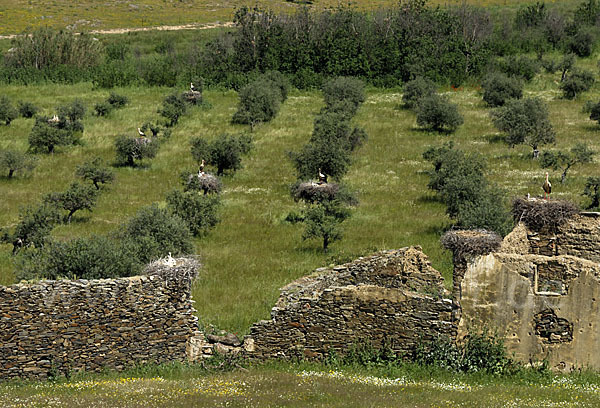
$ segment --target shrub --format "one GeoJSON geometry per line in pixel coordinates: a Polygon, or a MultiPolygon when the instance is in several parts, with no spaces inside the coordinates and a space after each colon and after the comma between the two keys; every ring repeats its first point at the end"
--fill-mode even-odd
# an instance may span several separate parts
{"type": "Polygon", "coordinates": [[[104,185],[113,181],[114,179],[114,173],[107,167],[102,159],[98,157],[88,161],[77,167],[75,175],[85,180],[90,180],[98,191],[100,188],[100,184],[104,185]]]}
{"type": "Polygon", "coordinates": [[[241,168],[241,159],[242,155],[248,153],[252,146],[251,138],[247,135],[234,136],[229,134],[221,134],[211,143],[201,138],[194,138],[191,142],[191,153],[195,160],[199,163],[203,160],[208,164],[217,167],[217,174],[222,175],[227,170],[231,170],[235,171],[241,168]]]}
{"type": "Polygon", "coordinates": [[[458,110],[458,106],[442,97],[435,95],[433,96],[425,97],[421,99],[417,107],[417,124],[423,127],[430,128],[438,132],[442,131],[453,132],[463,123],[463,119],[458,110]]]}
{"type": "Polygon", "coordinates": [[[324,252],[328,250],[330,244],[341,239],[343,235],[340,224],[352,215],[350,210],[344,205],[336,200],[322,202],[314,205],[310,205],[300,216],[288,215],[287,220],[291,222],[303,222],[306,227],[302,236],[304,240],[315,238],[321,239],[324,252]]]}
{"type": "Polygon", "coordinates": [[[281,95],[281,102],[285,102],[287,99],[290,87],[290,84],[288,80],[281,72],[277,71],[269,71],[260,76],[265,79],[272,81],[275,85],[280,91],[281,95]]]}
{"type": "Polygon", "coordinates": [[[129,98],[123,95],[119,95],[113,92],[111,92],[107,100],[108,103],[112,106],[117,109],[123,107],[127,104],[129,103],[129,98]]]}
{"type": "Polygon", "coordinates": [[[81,120],[85,116],[86,109],[82,101],[78,99],[74,99],[70,104],[61,105],[57,107],[58,116],[66,118],[69,122],[74,123],[81,120]]]}
{"type": "Polygon", "coordinates": [[[569,51],[580,57],[588,57],[592,54],[593,50],[594,42],[594,36],[590,32],[586,30],[587,31],[580,31],[575,34],[569,43],[569,51]]]}
{"type": "Polygon", "coordinates": [[[232,123],[245,124],[249,124],[252,130],[255,125],[261,122],[268,122],[278,113],[282,100],[282,94],[276,83],[270,80],[262,79],[251,82],[240,90],[239,95],[239,106],[237,111],[232,118],[232,123]]]}
{"type": "Polygon", "coordinates": [[[115,145],[117,160],[118,163],[129,166],[135,166],[135,160],[142,160],[146,158],[154,158],[158,150],[158,142],[154,140],[143,137],[133,137],[122,135],[115,140],[115,145]]]}
{"type": "Polygon", "coordinates": [[[140,75],[149,86],[161,86],[174,87],[177,80],[177,73],[175,70],[175,66],[173,58],[169,56],[155,56],[157,55],[141,60],[139,68],[140,75]]]}
{"type": "Polygon", "coordinates": [[[35,123],[28,137],[29,149],[34,152],[41,152],[54,153],[56,146],[65,146],[74,144],[78,142],[78,140],[74,132],[66,127],[66,122],[55,124],[51,124],[48,117],[36,117],[35,123]]]}
{"type": "Polygon", "coordinates": [[[18,279],[57,279],[61,278],[78,279],[99,279],[132,276],[140,273],[142,265],[137,262],[135,256],[131,253],[131,249],[118,242],[102,236],[93,236],[84,238],[78,238],[67,242],[53,241],[41,249],[27,252],[19,261],[19,269],[18,279]]]}
{"type": "Polygon", "coordinates": [[[325,104],[327,109],[342,102],[347,102],[350,108],[351,116],[354,116],[361,104],[365,101],[364,84],[360,79],[351,77],[338,77],[327,82],[323,86],[323,93],[325,104]]]}
{"type": "Polygon", "coordinates": [[[4,171],[8,171],[7,177],[12,178],[15,172],[30,172],[36,167],[37,163],[37,159],[33,156],[13,150],[2,150],[0,153],[0,170],[4,171]]]}
{"type": "Polygon", "coordinates": [[[95,103],[94,109],[97,116],[106,116],[113,110],[113,106],[110,103],[106,102],[100,102],[96,104],[95,103]]]}
{"type": "Polygon", "coordinates": [[[194,191],[182,192],[178,190],[174,190],[168,195],[166,199],[169,210],[186,222],[189,229],[194,236],[199,236],[206,235],[210,229],[220,221],[217,212],[220,205],[220,197],[217,195],[201,195],[194,191]]]}
{"type": "Polygon", "coordinates": [[[523,92],[523,84],[519,79],[512,78],[500,73],[493,73],[488,75],[482,83],[483,93],[483,100],[490,106],[495,107],[504,105],[508,99],[521,99],[523,92]]]}
{"type": "Polygon", "coordinates": [[[162,116],[167,119],[166,127],[171,127],[178,123],[178,119],[186,113],[187,107],[185,102],[181,96],[177,94],[173,94],[166,97],[163,102],[162,107],[158,109],[158,113],[162,116]]]}
{"type": "Polygon", "coordinates": [[[517,57],[513,56],[507,57],[504,62],[499,64],[503,72],[510,76],[520,77],[526,80],[526,81],[530,81],[539,71],[539,66],[538,62],[533,59],[523,55],[517,57]]]}
{"type": "Polygon", "coordinates": [[[405,107],[410,109],[414,109],[417,107],[418,103],[421,98],[435,95],[437,87],[435,83],[429,79],[425,77],[418,77],[408,82],[404,86],[404,92],[402,98],[405,107]]]}
{"type": "Polygon", "coordinates": [[[104,88],[123,87],[128,86],[138,81],[138,74],[135,68],[130,61],[125,61],[111,60],[99,66],[95,71],[92,81],[95,87],[104,88]]]}
{"type": "Polygon", "coordinates": [[[11,121],[18,117],[18,113],[14,107],[10,101],[6,96],[0,96],[0,121],[4,121],[6,125],[10,125],[11,121]]]}
{"type": "Polygon", "coordinates": [[[600,2],[597,0],[585,0],[580,3],[579,6],[575,12],[574,20],[577,25],[581,24],[590,25],[596,25],[600,16],[600,2]]]}
{"type": "Polygon", "coordinates": [[[80,210],[86,210],[91,211],[94,206],[96,205],[98,196],[98,190],[91,186],[76,182],[71,184],[69,188],[65,191],[60,193],[51,193],[44,198],[44,202],[58,207],[68,212],[66,219],[69,224],[74,213],[80,210]]]}
{"type": "Polygon", "coordinates": [[[349,121],[347,111],[339,112],[325,110],[315,117],[314,130],[309,142],[319,145],[333,144],[338,145],[350,151],[354,150],[365,142],[368,136],[363,128],[352,128],[349,121]]]}
{"type": "Polygon", "coordinates": [[[308,143],[297,153],[293,152],[289,154],[297,173],[298,180],[306,180],[317,179],[319,172],[331,177],[335,180],[339,180],[347,173],[351,160],[350,155],[350,151],[340,144],[328,143],[322,144],[312,143],[308,143]]]}
{"type": "Polygon", "coordinates": [[[30,102],[19,101],[18,104],[18,110],[20,115],[25,118],[31,118],[35,116],[38,112],[39,110],[37,106],[30,102]]]}
{"type": "Polygon", "coordinates": [[[590,199],[591,199],[591,203],[585,208],[590,209],[595,209],[600,210],[600,177],[588,177],[585,186],[584,190],[582,194],[590,199]]]}
{"type": "Polygon", "coordinates": [[[161,208],[154,204],[142,208],[117,232],[116,236],[132,248],[132,252],[139,263],[146,264],[153,260],[166,256],[170,253],[174,257],[191,253],[194,248],[190,231],[185,222],[177,216],[170,213],[167,209],[161,208]]]}
{"type": "Polygon", "coordinates": [[[579,93],[584,92],[590,89],[594,83],[595,79],[593,73],[589,71],[583,70],[573,70],[560,84],[560,88],[563,92],[565,98],[570,99],[574,99],[579,93]]]}
{"type": "Polygon", "coordinates": [[[13,244],[13,255],[17,253],[21,248],[32,246],[39,247],[43,247],[47,240],[48,236],[60,219],[60,214],[55,206],[43,203],[37,207],[27,207],[20,212],[20,220],[12,234],[8,234],[2,239],[6,242],[13,244]]]}
{"type": "Polygon", "coordinates": [[[505,142],[512,146],[525,143],[533,148],[535,158],[538,147],[545,144],[553,143],[555,139],[555,133],[548,117],[548,110],[545,103],[540,98],[526,98],[521,100],[511,100],[507,102],[505,106],[498,108],[491,113],[493,124],[501,131],[506,132],[505,142]]]}
{"type": "Polygon", "coordinates": [[[496,232],[501,236],[505,236],[512,230],[513,226],[510,214],[507,208],[504,192],[496,186],[486,186],[479,195],[476,200],[463,201],[459,206],[457,217],[457,226],[466,229],[483,229],[496,232]]]}
{"type": "Polygon", "coordinates": [[[600,125],[600,101],[596,103],[591,105],[590,110],[590,119],[598,121],[600,125]]]}
{"type": "Polygon", "coordinates": [[[557,152],[548,151],[543,153],[540,159],[540,166],[544,168],[552,168],[556,170],[562,167],[561,183],[564,183],[569,169],[576,164],[591,163],[596,152],[592,151],[585,143],[578,143],[568,152],[559,151],[557,152]]]}

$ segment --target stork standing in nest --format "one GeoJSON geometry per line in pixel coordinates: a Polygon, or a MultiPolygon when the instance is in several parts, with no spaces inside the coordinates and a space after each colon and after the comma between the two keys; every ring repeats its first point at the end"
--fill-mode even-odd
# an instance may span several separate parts
{"type": "Polygon", "coordinates": [[[137,130],[140,137],[144,137],[146,136],[144,132],[138,127],[137,130]]]}
{"type": "Polygon", "coordinates": [[[551,192],[551,184],[549,181],[549,176],[548,172],[546,172],[546,176],[544,184],[542,186],[543,189],[545,194],[544,198],[547,199],[551,192]]]}
{"type": "Polygon", "coordinates": [[[196,90],[192,82],[190,84],[190,90],[191,92],[195,92],[196,90]]]}
{"type": "Polygon", "coordinates": [[[202,160],[199,167],[198,176],[199,177],[203,175],[204,175],[205,160],[203,158],[202,160]]]}
{"type": "Polygon", "coordinates": [[[318,172],[318,176],[319,180],[318,184],[326,184],[327,182],[327,175],[322,173],[321,169],[319,167],[318,172]]]}

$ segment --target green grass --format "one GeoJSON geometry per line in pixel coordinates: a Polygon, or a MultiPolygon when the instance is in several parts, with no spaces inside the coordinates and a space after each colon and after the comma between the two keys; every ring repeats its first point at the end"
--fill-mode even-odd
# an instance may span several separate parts
{"type": "MultiPolygon", "coordinates": [[[[482,153],[488,162],[490,178],[506,190],[508,196],[540,194],[545,170],[528,157],[530,148],[522,147],[511,149],[500,141],[476,85],[464,88],[439,90],[457,102],[466,122],[454,135],[430,133],[417,128],[414,113],[400,108],[401,90],[369,89],[367,100],[354,120],[366,129],[370,139],[354,154],[354,161],[345,181],[358,193],[360,203],[344,226],[344,240],[333,244],[330,253],[323,253],[318,241],[301,241],[302,227],[284,222],[288,211],[300,208],[289,196],[289,185],[296,179],[286,152],[299,149],[310,137],[315,115],[322,105],[322,95],[316,91],[293,91],[274,120],[257,128],[253,135],[256,147],[244,158],[242,170],[224,178],[222,221],[208,236],[196,241],[196,250],[204,265],[192,290],[201,323],[243,334],[257,320],[267,318],[279,294],[277,289],[321,266],[348,261],[377,250],[419,244],[451,285],[451,255],[439,246],[439,234],[451,223],[444,213],[444,207],[427,188],[427,164],[420,156],[428,147],[452,140],[461,148],[482,153]]],[[[59,239],[112,231],[143,206],[155,202],[163,203],[168,192],[179,187],[178,175],[182,170],[195,168],[189,149],[189,140],[195,136],[215,137],[221,133],[247,131],[246,127],[228,123],[236,109],[237,97],[234,91],[207,90],[204,97],[214,106],[208,110],[193,107],[174,129],[172,137],[161,148],[156,158],[137,168],[115,167],[116,180],[102,196],[93,212],[77,214],[74,222],[57,228],[52,234],[59,239]]],[[[129,97],[132,103],[104,118],[86,115],[83,145],[61,150],[53,155],[40,155],[40,164],[30,177],[0,180],[0,225],[9,226],[17,223],[19,207],[38,202],[45,193],[63,190],[73,180],[76,166],[97,155],[110,162],[114,160],[113,140],[121,133],[133,135],[142,123],[157,118],[156,109],[171,89],[140,87],[114,90],[129,97]]],[[[600,85],[573,101],[561,99],[556,81],[559,75],[540,74],[525,89],[526,96],[537,95],[548,100],[553,124],[557,132],[557,147],[565,149],[580,141],[587,141],[594,150],[600,151],[600,127],[580,111],[585,100],[600,98],[600,85]]],[[[79,97],[91,109],[95,103],[106,98],[109,92],[84,85],[3,86],[0,92],[15,100],[21,99],[33,102],[50,114],[56,105],[79,97]]],[[[554,183],[553,196],[583,202],[581,195],[587,176],[598,175],[597,158],[594,163],[573,168],[564,186],[559,183],[560,171],[550,171],[554,183]]],[[[0,148],[27,149],[27,137],[34,120],[19,118],[8,127],[0,125],[0,148]]],[[[11,245],[1,245],[0,250],[0,284],[14,283],[11,245]]],[[[592,58],[578,64],[596,70],[592,58]]]]}
{"type": "Polygon", "coordinates": [[[161,407],[166,406],[189,407],[209,406],[254,407],[387,407],[395,406],[428,407],[596,407],[600,403],[599,380],[597,375],[582,374],[541,376],[531,372],[509,377],[494,377],[482,374],[458,374],[413,365],[373,368],[350,368],[332,369],[323,365],[307,364],[270,363],[231,372],[219,373],[204,370],[197,366],[167,365],[141,370],[131,370],[122,374],[87,375],[67,380],[63,379],[53,382],[10,382],[0,384],[0,404],[4,407],[161,407]]]}

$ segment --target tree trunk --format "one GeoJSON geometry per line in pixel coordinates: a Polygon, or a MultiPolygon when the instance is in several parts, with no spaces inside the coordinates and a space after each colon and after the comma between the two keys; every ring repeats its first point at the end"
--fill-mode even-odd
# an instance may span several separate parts
{"type": "Polygon", "coordinates": [[[73,214],[78,210],[71,210],[68,215],[67,219],[67,223],[70,224],[73,214]]]}
{"type": "Polygon", "coordinates": [[[98,184],[97,184],[98,182],[94,180],[93,183],[97,190],[99,190],[99,188],[100,188],[98,184]]]}
{"type": "Polygon", "coordinates": [[[561,184],[563,184],[566,178],[568,170],[569,170],[570,166],[569,164],[564,170],[561,176],[561,184]]]}
{"type": "Polygon", "coordinates": [[[329,243],[329,237],[328,235],[324,235],[323,238],[323,248],[324,252],[327,252],[329,243]]]}
{"type": "Polygon", "coordinates": [[[14,171],[15,170],[11,168],[10,170],[9,168],[8,178],[12,178],[14,171]]]}

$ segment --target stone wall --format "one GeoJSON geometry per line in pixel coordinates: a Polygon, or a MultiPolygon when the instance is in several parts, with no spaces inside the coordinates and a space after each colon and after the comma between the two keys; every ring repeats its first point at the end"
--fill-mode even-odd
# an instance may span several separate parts
{"type": "Polygon", "coordinates": [[[163,362],[186,359],[186,347],[188,340],[198,328],[190,294],[190,286],[197,264],[191,260],[178,260],[171,265],[155,268],[150,275],[106,280],[49,281],[0,287],[0,378],[28,377],[33,378],[46,378],[50,373],[63,374],[73,371],[97,371],[105,367],[119,369],[141,363],[152,362],[163,362]]]}
{"type": "Polygon", "coordinates": [[[520,224],[505,239],[499,252],[476,258],[469,263],[461,284],[461,301],[462,314],[458,330],[459,338],[467,333],[469,328],[486,326],[494,328],[504,337],[507,350],[523,362],[547,360],[554,369],[565,369],[584,366],[600,370],[600,355],[596,351],[600,346],[600,228],[600,213],[584,213],[575,217],[554,231],[548,230],[533,231],[520,224]]]}
{"type": "Polygon", "coordinates": [[[272,311],[272,318],[254,325],[249,336],[254,346],[246,352],[253,358],[298,357],[317,359],[324,358],[331,349],[343,354],[354,342],[369,341],[375,348],[387,344],[398,353],[411,353],[420,340],[429,340],[441,335],[453,337],[456,329],[452,322],[453,304],[444,288],[442,276],[434,269],[419,247],[411,247],[392,251],[387,251],[330,269],[318,269],[315,274],[301,279],[283,288],[280,299],[272,311]]]}

